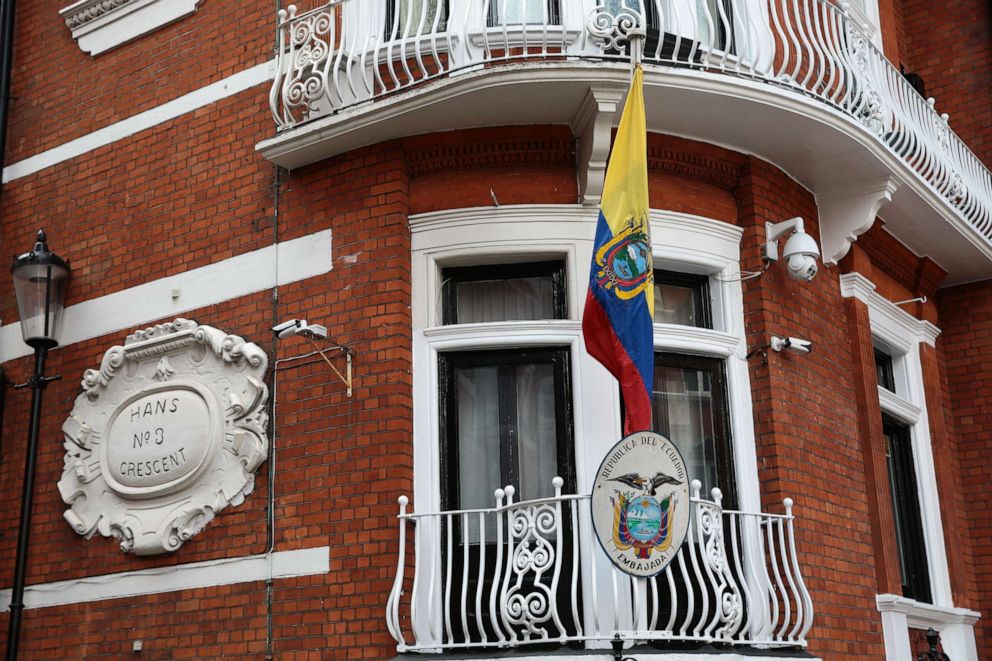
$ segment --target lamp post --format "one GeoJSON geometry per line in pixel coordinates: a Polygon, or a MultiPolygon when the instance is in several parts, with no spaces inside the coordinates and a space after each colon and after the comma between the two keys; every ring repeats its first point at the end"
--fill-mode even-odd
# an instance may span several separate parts
{"type": "Polygon", "coordinates": [[[17,657],[23,601],[37,450],[37,442],[43,392],[49,382],[59,377],[45,377],[44,370],[48,351],[58,346],[62,320],[64,295],[70,272],[68,263],[48,250],[44,229],[37,232],[37,241],[31,251],[16,258],[11,266],[23,338],[26,343],[34,349],[35,361],[34,373],[22,387],[30,387],[33,391],[28,443],[26,455],[14,579],[12,588],[6,660],[14,661],[17,657]]]}

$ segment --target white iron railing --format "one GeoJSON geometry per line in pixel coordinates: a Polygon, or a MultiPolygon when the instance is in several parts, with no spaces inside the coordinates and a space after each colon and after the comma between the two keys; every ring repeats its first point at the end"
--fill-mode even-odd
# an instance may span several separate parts
{"type": "Polygon", "coordinates": [[[692,481],[692,520],[687,539],[666,570],[653,579],[634,579],[614,568],[589,529],[589,496],[561,495],[562,479],[553,479],[554,496],[515,503],[513,486],[496,491],[494,508],[426,513],[407,512],[408,498],[400,497],[398,560],[395,581],[387,603],[387,624],[400,652],[430,652],[461,648],[510,648],[538,644],[603,644],[619,638],[625,641],[683,642],[804,648],[813,617],[812,602],[801,575],[794,539],[792,500],[785,499],[785,514],[754,514],[722,509],[720,490],[713,489],[713,500],[700,499],[700,482],[692,481]]]}
{"type": "Polygon", "coordinates": [[[933,99],[924,100],[866,36],[847,8],[824,0],[332,0],[319,8],[298,15],[295,5],[280,11],[278,67],[269,102],[278,128],[283,129],[467,70],[489,68],[512,61],[523,62],[629,60],[627,35],[633,27],[647,26],[644,60],[647,64],[690,69],[760,81],[801,94],[834,108],[867,128],[961,214],[983,236],[992,242],[992,174],[949,127],[947,115],[936,114],[933,99]]]}

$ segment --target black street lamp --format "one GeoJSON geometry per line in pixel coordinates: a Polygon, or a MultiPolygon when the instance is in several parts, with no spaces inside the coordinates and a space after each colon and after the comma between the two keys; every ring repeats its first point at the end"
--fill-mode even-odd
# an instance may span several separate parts
{"type": "Polygon", "coordinates": [[[30,387],[33,392],[28,444],[26,456],[14,580],[12,589],[6,660],[14,661],[17,657],[23,602],[37,451],[37,442],[43,392],[49,382],[59,377],[45,377],[44,370],[48,351],[58,346],[62,322],[64,295],[70,272],[68,263],[48,250],[44,230],[37,233],[37,241],[31,251],[16,258],[11,267],[24,341],[35,350],[35,372],[21,388],[30,387]]]}

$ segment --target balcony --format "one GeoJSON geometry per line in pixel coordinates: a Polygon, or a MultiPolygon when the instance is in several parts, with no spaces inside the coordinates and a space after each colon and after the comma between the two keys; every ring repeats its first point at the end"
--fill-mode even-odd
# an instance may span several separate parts
{"type": "Polygon", "coordinates": [[[639,656],[712,644],[731,652],[740,648],[803,651],[813,617],[813,604],[802,577],[796,550],[791,499],[785,499],[784,514],[755,514],[722,509],[720,492],[714,488],[712,501],[701,498],[699,481],[692,481],[691,520],[688,537],[666,570],[652,579],[634,579],[614,568],[599,547],[590,528],[590,496],[561,494],[562,480],[555,477],[553,497],[514,503],[512,486],[497,491],[492,509],[422,513],[407,512],[408,499],[400,498],[397,574],[387,604],[387,625],[400,653],[478,652],[514,649],[546,652],[553,647],[608,648],[614,643],[645,645],[639,656]]]}
{"type": "Polygon", "coordinates": [[[269,99],[278,134],[257,146],[264,156],[289,169],[384,140],[433,131],[511,124],[566,124],[580,137],[580,178],[584,203],[595,203],[602,175],[588,155],[609,147],[609,134],[595,116],[615,110],[629,82],[631,31],[641,32],[649,130],[718,144],[757,155],[779,166],[815,194],[820,207],[825,259],[839,261],[853,238],[869,228],[882,204],[887,227],[918,254],[931,256],[950,272],[948,283],[992,277],[992,174],[950,128],[948,116],[939,114],[882,55],[846,8],[821,0],[335,0],[302,14],[292,6],[280,12],[278,68],[269,99]]]}

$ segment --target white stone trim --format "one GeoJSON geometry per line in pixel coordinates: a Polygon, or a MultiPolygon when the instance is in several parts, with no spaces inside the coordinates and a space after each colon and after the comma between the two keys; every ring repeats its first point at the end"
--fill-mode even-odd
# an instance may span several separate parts
{"type": "MultiPolygon", "coordinates": [[[[332,235],[329,229],[223,260],[219,262],[129,288],[70,306],[65,309],[63,346],[181,314],[270,288],[277,284],[283,285],[324,274],[332,270],[332,235]]],[[[0,327],[0,363],[30,354],[32,350],[23,342],[19,322],[0,327]]]]}
{"type": "Polygon", "coordinates": [[[918,423],[922,414],[921,408],[890,391],[878,385],[878,391],[881,408],[883,412],[892,416],[904,423],[908,425],[914,425],[918,423]]]}
{"type": "Polygon", "coordinates": [[[274,79],[274,60],[252,67],[158,106],[124,119],[40,153],[10,164],[3,169],[1,181],[5,184],[77,157],[133,135],[254,87],[274,79]]]}
{"type": "Polygon", "coordinates": [[[201,0],[81,0],[59,11],[80,48],[91,55],[97,55],[189,15],[195,12],[201,0]]]}
{"type": "Polygon", "coordinates": [[[833,190],[817,191],[815,196],[819,215],[823,260],[825,264],[836,265],[848,252],[851,244],[862,234],[871,228],[881,207],[890,202],[899,185],[890,177],[884,179],[866,183],[860,187],[845,186],[837,187],[833,190]]]}
{"type": "Polygon", "coordinates": [[[919,650],[910,650],[908,628],[925,630],[931,626],[940,633],[942,646],[951,659],[965,661],[978,661],[977,649],[974,634],[974,626],[980,618],[981,613],[963,608],[933,606],[892,594],[878,594],[876,598],[876,606],[882,617],[886,646],[886,658],[891,661],[912,659],[919,650]]]}
{"type": "MultiPolygon", "coordinates": [[[[31,609],[43,608],[172,592],[182,590],[197,589],[267,580],[326,574],[330,571],[330,546],[312,548],[201,562],[80,578],[28,586],[25,591],[25,607],[31,609]]],[[[0,613],[9,610],[11,590],[0,590],[0,613]]]]}
{"type": "Polygon", "coordinates": [[[848,273],[840,275],[840,288],[842,296],[856,298],[868,305],[872,333],[904,354],[921,341],[935,347],[935,341],[941,330],[929,322],[918,319],[876,292],[876,285],[860,273],[848,273]]]}

